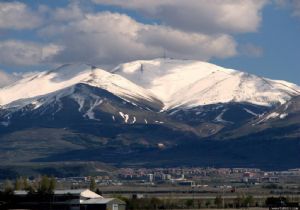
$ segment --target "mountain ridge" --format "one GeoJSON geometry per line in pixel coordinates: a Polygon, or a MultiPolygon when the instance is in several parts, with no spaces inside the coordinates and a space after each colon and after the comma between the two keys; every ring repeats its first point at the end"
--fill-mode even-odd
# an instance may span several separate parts
{"type": "MultiPolygon", "coordinates": [[[[178,165],[209,165],[209,160],[214,160],[218,165],[253,166],[253,161],[258,166],[275,167],[279,163],[281,168],[284,161],[275,155],[286,144],[286,154],[289,148],[296,152],[298,145],[297,140],[300,136],[299,94],[300,88],[296,85],[288,82],[273,80],[234,70],[228,70],[209,63],[188,60],[156,59],[145,61],[137,61],[117,67],[110,71],[86,64],[68,64],[53,70],[36,73],[0,89],[0,134],[1,150],[0,160],[18,163],[23,160],[30,163],[58,161],[98,161],[115,165],[138,164],[147,166],[165,163],[175,165],[174,154],[179,154],[178,165]],[[259,157],[265,156],[260,148],[267,148],[273,153],[264,161],[254,155],[256,150],[259,157]],[[47,131],[55,132],[45,136],[47,131]]],[[[290,166],[300,166],[300,162],[294,160],[290,166]]]]}
{"type": "Polygon", "coordinates": [[[266,106],[270,106],[274,103],[278,103],[282,104],[291,98],[290,96],[300,94],[300,87],[294,84],[283,81],[272,80],[247,73],[225,68],[204,62],[189,60],[182,61],[171,59],[155,59],[153,60],[143,60],[122,64],[113,69],[112,72],[118,74],[143,87],[158,97],[165,105],[164,110],[171,109],[177,107],[184,107],[188,108],[203,105],[232,102],[246,102],[266,106]]]}
{"type": "Polygon", "coordinates": [[[41,96],[80,83],[84,83],[106,89],[116,95],[133,100],[145,99],[150,102],[161,103],[163,110],[169,110],[175,108],[189,108],[206,105],[219,103],[238,102],[248,102],[254,104],[266,106],[271,106],[275,103],[283,104],[292,97],[300,94],[300,87],[294,84],[285,81],[273,80],[256,76],[251,74],[223,68],[210,63],[188,60],[156,59],[154,60],[146,60],[136,61],[119,65],[110,72],[91,65],[83,64],[67,64],[50,71],[40,72],[17,81],[11,85],[0,88],[0,105],[4,106],[16,100],[41,96]]]}

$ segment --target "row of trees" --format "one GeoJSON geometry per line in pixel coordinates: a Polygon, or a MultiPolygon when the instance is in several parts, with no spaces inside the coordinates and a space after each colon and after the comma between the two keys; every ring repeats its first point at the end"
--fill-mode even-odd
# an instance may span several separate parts
{"type": "MultiPolygon", "coordinates": [[[[130,198],[118,197],[125,201],[127,205],[127,209],[131,210],[146,209],[190,209],[213,208],[242,208],[255,207],[259,205],[252,195],[247,196],[241,195],[229,201],[224,199],[220,196],[216,196],[215,199],[160,199],[155,197],[149,198],[130,198]]],[[[278,201],[282,200],[286,201],[286,198],[272,198],[274,197],[266,199],[262,206],[269,206],[274,204],[278,205],[278,201]]]]}
{"type": "MultiPolygon", "coordinates": [[[[7,180],[4,182],[2,191],[6,193],[11,193],[16,190],[24,190],[30,192],[28,193],[33,193],[35,192],[41,194],[52,194],[54,191],[57,185],[56,180],[54,177],[42,176],[41,177],[36,180],[38,181],[29,181],[28,178],[24,177],[17,178],[17,179],[13,181],[7,180]]],[[[92,177],[90,180],[89,188],[90,190],[100,192],[97,188],[96,180],[92,177]]]]}
{"type": "Polygon", "coordinates": [[[22,177],[21,177],[17,179],[13,182],[9,180],[5,181],[3,186],[4,192],[5,193],[10,194],[8,193],[12,193],[16,190],[24,190],[30,192],[28,193],[32,193],[36,192],[40,194],[51,194],[54,192],[56,185],[56,181],[54,177],[42,176],[35,182],[29,182],[28,178],[22,177]]]}

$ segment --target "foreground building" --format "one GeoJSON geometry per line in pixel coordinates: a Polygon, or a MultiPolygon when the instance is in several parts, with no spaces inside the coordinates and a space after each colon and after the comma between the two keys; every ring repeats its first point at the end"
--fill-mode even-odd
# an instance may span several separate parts
{"type": "Polygon", "coordinates": [[[125,210],[126,206],[125,202],[119,199],[113,198],[105,198],[87,189],[78,189],[74,190],[55,190],[53,195],[42,195],[30,194],[25,191],[14,191],[14,204],[10,208],[21,209],[45,209],[68,210],[125,210]]]}

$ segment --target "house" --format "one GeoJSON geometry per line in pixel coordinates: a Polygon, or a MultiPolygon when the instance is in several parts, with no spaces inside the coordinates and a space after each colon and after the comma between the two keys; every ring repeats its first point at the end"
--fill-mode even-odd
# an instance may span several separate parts
{"type": "Polygon", "coordinates": [[[115,198],[104,198],[100,199],[92,199],[86,200],[80,203],[80,209],[95,210],[125,210],[126,205],[125,202],[115,198]]]}
{"type": "Polygon", "coordinates": [[[75,190],[55,190],[53,194],[49,195],[30,194],[25,191],[15,191],[14,194],[15,197],[13,206],[11,208],[18,209],[22,208],[31,209],[42,209],[71,210],[125,210],[126,206],[125,202],[119,199],[115,198],[105,198],[87,189],[77,189],[75,190]]]}

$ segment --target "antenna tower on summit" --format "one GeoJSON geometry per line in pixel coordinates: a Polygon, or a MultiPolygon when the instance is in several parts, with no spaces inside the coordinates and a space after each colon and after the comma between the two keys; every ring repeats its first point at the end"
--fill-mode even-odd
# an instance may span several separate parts
{"type": "Polygon", "coordinates": [[[144,71],[144,67],[142,63],[141,62],[140,69],[141,73],[145,72],[144,71]]]}

